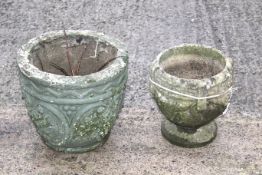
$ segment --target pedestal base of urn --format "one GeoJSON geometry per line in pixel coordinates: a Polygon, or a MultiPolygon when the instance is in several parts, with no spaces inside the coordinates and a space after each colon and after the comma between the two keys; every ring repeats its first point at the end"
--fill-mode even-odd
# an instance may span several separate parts
{"type": "Polygon", "coordinates": [[[213,121],[197,129],[193,129],[179,126],[172,123],[166,119],[165,118],[163,122],[162,120],[161,129],[162,135],[171,143],[179,146],[192,148],[196,147],[200,147],[205,145],[211,142],[216,137],[217,131],[217,127],[215,122],[213,121]]]}

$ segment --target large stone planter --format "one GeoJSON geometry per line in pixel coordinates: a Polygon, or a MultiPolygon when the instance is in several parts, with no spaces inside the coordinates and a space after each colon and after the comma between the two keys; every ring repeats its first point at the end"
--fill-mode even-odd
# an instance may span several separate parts
{"type": "Polygon", "coordinates": [[[183,45],[181,46],[165,50],[158,55],[156,60],[152,63],[150,75],[150,90],[160,110],[165,116],[161,126],[162,135],[173,144],[179,145],[185,147],[197,147],[202,146],[210,142],[215,138],[217,131],[217,127],[214,121],[215,118],[223,114],[224,110],[227,108],[231,96],[232,78],[232,60],[223,56],[218,50],[207,47],[195,45],[183,45]]]}
{"type": "Polygon", "coordinates": [[[83,152],[91,150],[103,144],[107,139],[118,115],[120,108],[126,81],[127,81],[127,72],[128,56],[125,47],[118,41],[99,33],[88,31],[70,31],[66,31],[71,53],[72,62],[76,64],[76,58],[79,57],[81,50],[86,49],[81,65],[81,69],[78,76],[66,76],[59,70],[49,64],[51,62],[61,66],[67,71],[69,71],[69,67],[66,61],[66,57],[65,40],[63,31],[51,32],[42,35],[32,39],[19,50],[19,56],[17,60],[20,72],[20,79],[22,90],[22,94],[25,100],[28,113],[35,126],[37,131],[46,145],[58,151],[71,152],[83,152]],[[112,60],[105,65],[107,59],[112,60]]]}

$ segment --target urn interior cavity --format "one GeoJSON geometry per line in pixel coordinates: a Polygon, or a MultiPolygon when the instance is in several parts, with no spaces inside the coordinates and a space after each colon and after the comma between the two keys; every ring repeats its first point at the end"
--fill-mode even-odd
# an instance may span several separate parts
{"type": "Polygon", "coordinates": [[[51,40],[45,40],[40,42],[32,49],[28,58],[31,64],[35,66],[39,69],[45,72],[61,75],[65,75],[61,69],[62,68],[70,75],[71,71],[70,66],[68,62],[67,55],[67,42],[68,44],[69,56],[72,68],[79,71],[78,75],[86,75],[97,72],[103,69],[109,65],[116,57],[118,49],[109,43],[105,41],[100,41],[96,38],[91,36],[87,36],[73,35],[75,36],[68,35],[67,37],[63,36],[59,38],[51,40]],[[79,60],[81,60],[80,66],[78,66],[79,60]]]}
{"type": "Polygon", "coordinates": [[[189,79],[198,79],[209,78],[221,72],[224,68],[226,64],[225,58],[217,51],[206,48],[199,46],[184,46],[172,49],[165,52],[160,58],[160,65],[163,69],[167,73],[180,78],[189,79]]]}

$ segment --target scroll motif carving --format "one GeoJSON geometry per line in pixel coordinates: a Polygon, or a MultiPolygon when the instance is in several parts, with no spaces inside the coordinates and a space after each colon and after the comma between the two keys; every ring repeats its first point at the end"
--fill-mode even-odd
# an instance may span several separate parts
{"type": "Polygon", "coordinates": [[[108,135],[117,117],[122,99],[123,92],[127,78],[127,73],[121,74],[113,80],[97,86],[83,89],[73,90],[64,90],[41,86],[25,77],[22,76],[22,88],[28,110],[29,115],[36,127],[38,132],[45,142],[52,146],[65,147],[80,147],[84,145],[91,145],[94,143],[101,142],[106,135],[108,135]]]}

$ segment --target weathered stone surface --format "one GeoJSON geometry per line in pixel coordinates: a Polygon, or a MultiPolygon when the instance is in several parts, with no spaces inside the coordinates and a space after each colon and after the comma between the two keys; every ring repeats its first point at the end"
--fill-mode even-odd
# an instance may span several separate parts
{"type": "Polygon", "coordinates": [[[213,121],[196,129],[187,128],[179,127],[180,126],[174,124],[168,120],[164,119],[161,124],[161,132],[164,137],[173,144],[184,147],[193,148],[200,147],[205,145],[213,141],[215,138],[217,134],[217,126],[215,122],[213,121]]]}
{"type": "Polygon", "coordinates": [[[202,146],[212,141],[216,135],[216,126],[208,123],[224,113],[230,102],[230,98],[232,94],[233,79],[232,60],[223,56],[221,52],[213,48],[197,45],[182,45],[162,51],[152,63],[150,71],[150,90],[154,99],[160,110],[166,118],[166,120],[161,126],[161,130],[164,136],[172,143],[186,147],[197,147],[202,146]],[[166,71],[167,67],[171,67],[175,65],[178,65],[183,68],[184,73],[181,71],[181,75],[171,74],[166,71]],[[189,71],[194,76],[203,74],[207,74],[205,78],[196,78],[186,77],[188,78],[180,77],[184,74],[188,74],[189,71]],[[215,62],[220,67],[217,73],[213,73],[215,62]],[[202,65],[203,61],[209,62],[209,68],[205,70],[208,65],[202,65]],[[198,69],[198,73],[194,72],[198,69]]]}
{"type": "MultiPolygon", "coordinates": [[[[53,44],[59,38],[63,37],[63,31],[47,33],[32,39],[19,50],[19,55],[17,59],[20,75],[20,79],[22,92],[28,112],[35,126],[37,131],[45,143],[50,147],[58,151],[71,152],[83,152],[92,150],[103,144],[107,139],[118,115],[119,111],[122,106],[123,95],[127,78],[128,56],[124,46],[118,41],[99,33],[88,31],[67,31],[67,36],[71,37],[75,40],[80,36],[86,39],[86,37],[93,37],[98,43],[107,42],[107,44],[117,48],[117,58],[108,65],[103,70],[83,76],[68,76],[48,73],[39,69],[32,64],[33,57],[31,53],[35,50],[39,50],[40,43],[44,42],[53,44]]],[[[96,57],[105,51],[97,48],[96,57]]],[[[54,49],[61,49],[61,43],[54,49]]]]}

